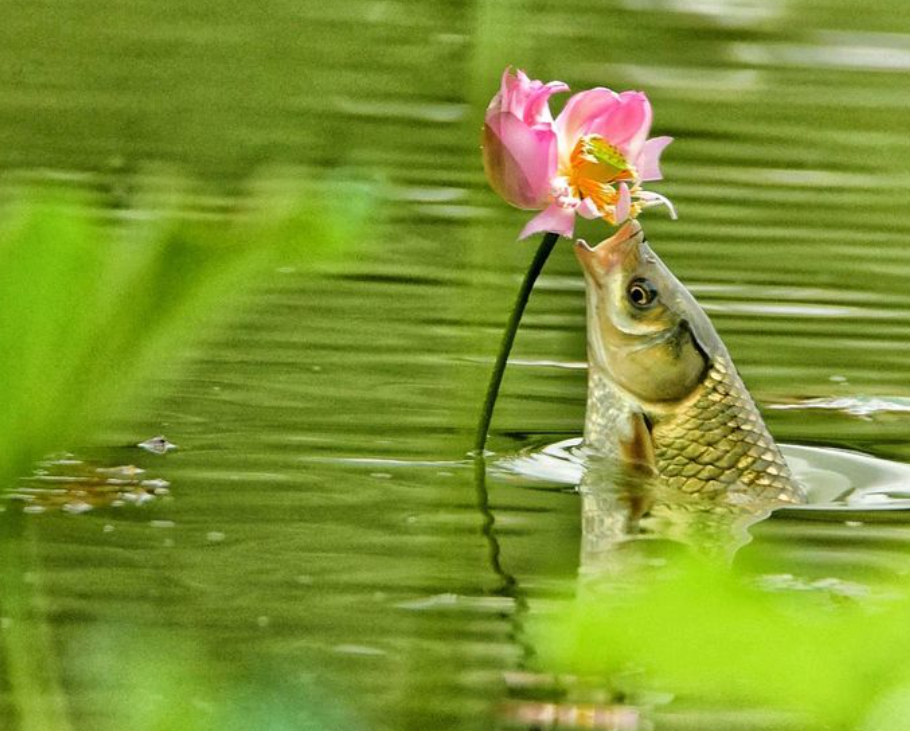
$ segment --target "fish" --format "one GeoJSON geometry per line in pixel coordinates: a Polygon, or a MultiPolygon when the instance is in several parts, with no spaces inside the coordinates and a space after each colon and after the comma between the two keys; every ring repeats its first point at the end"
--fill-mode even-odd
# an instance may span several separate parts
{"type": "Polygon", "coordinates": [[[588,451],[615,459],[632,469],[652,475],[669,488],[703,499],[752,498],[773,503],[806,503],[805,490],[793,475],[735,367],[729,353],[702,307],[649,246],[638,220],[627,222],[616,234],[593,247],[578,239],[574,249],[585,276],[587,315],[588,393],[583,443],[588,451]]]}

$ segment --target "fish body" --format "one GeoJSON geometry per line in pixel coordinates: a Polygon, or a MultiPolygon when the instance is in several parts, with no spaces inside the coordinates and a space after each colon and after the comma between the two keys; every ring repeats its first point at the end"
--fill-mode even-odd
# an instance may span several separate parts
{"type": "Polygon", "coordinates": [[[635,221],[625,225],[616,235],[593,248],[580,240],[575,247],[586,278],[589,376],[585,442],[589,449],[651,472],[669,487],[689,494],[713,498],[736,496],[789,503],[805,503],[805,493],[793,476],[708,317],[689,292],[648,246],[640,225],[635,221]]]}

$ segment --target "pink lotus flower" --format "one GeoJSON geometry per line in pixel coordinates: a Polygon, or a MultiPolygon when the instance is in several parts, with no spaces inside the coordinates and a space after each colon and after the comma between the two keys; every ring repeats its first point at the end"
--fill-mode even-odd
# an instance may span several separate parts
{"type": "Polygon", "coordinates": [[[523,209],[540,209],[548,204],[552,179],[557,174],[558,148],[553,119],[547,102],[553,93],[569,91],[567,84],[556,81],[545,84],[537,80],[531,80],[520,69],[514,77],[507,68],[503,75],[500,90],[494,97],[488,107],[485,118],[483,151],[485,171],[492,188],[510,204],[523,209]]]}
{"type": "Polygon", "coordinates": [[[567,237],[573,234],[576,213],[588,219],[601,218],[614,225],[638,216],[643,209],[656,205],[667,205],[675,219],[673,206],[663,195],[642,189],[642,183],[662,179],[658,161],[664,148],[673,140],[669,137],[648,138],[652,119],[651,105],[644,93],[629,91],[618,94],[602,87],[572,95],[554,123],[547,101],[553,93],[569,91],[564,83],[530,80],[521,70],[514,76],[506,68],[500,90],[487,109],[484,132],[484,166],[492,188],[509,203],[522,209],[543,210],[524,227],[520,239],[539,231],[550,231],[567,237]]]}

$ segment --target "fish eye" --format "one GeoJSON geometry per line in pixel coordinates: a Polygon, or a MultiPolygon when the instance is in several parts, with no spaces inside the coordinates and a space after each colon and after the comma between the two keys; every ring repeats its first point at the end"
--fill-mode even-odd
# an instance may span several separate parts
{"type": "Polygon", "coordinates": [[[656,300],[658,295],[658,291],[652,282],[643,278],[636,278],[631,281],[627,288],[627,296],[632,305],[639,309],[645,309],[651,306],[656,300]]]}

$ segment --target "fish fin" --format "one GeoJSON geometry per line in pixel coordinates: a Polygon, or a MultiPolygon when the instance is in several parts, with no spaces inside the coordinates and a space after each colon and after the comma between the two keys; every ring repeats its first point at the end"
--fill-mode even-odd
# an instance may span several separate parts
{"type": "Polygon", "coordinates": [[[643,412],[635,412],[630,418],[628,433],[626,437],[620,440],[620,452],[624,462],[638,469],[652,473],[656,472],[656,460],[652,434],[652,423],[643,412]]]}

